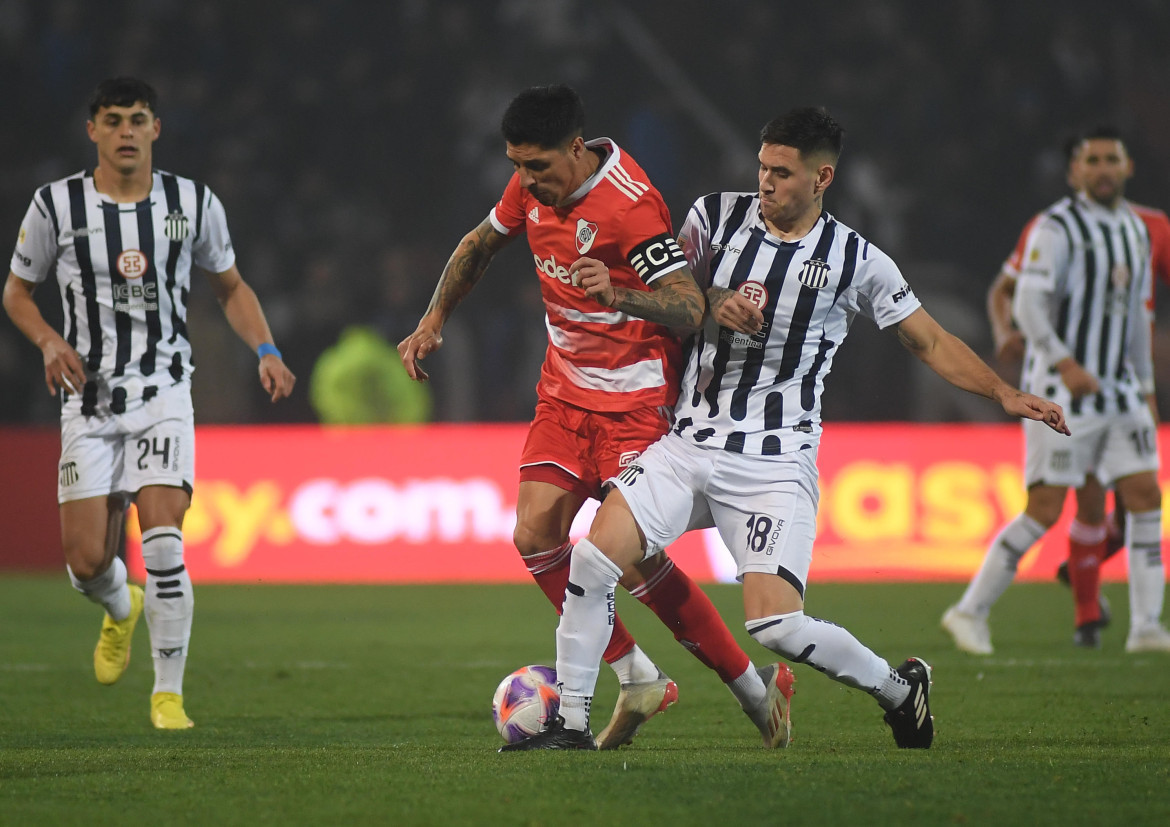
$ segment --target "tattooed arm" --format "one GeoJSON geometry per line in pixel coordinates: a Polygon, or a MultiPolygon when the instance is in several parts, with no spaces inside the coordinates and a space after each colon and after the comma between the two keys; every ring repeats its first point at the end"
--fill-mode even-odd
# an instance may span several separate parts
{"type": "Polygon", "coordinates": [[[455,308],[482,277],[495,254],[511,241],[512,237],[499,233],[488,218],[462,238],[443,270],[429,305],[415,331],[398,345],[398,351],[408,375],[419,382],[430,378],[417,362],[442,346],[441,328],[455,308]]]}
{"type": "Polygon", "coordinates": [[[682,331],[695,331],[701,326],[705,307],[704,297],[687,268],[675,270],[653,281],[649,292],[612,286],[609,271],[604,262],[589,258],[580,258],[568,269],[574,282],[583,288],[586,294],[602,305],[682,331]]]}

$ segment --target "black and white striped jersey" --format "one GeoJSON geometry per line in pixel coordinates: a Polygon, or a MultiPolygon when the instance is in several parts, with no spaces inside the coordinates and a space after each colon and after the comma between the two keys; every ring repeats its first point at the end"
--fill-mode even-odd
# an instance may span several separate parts
{"type": "Polygon", "coordinates": [[[11,267],[16,276],[39,284],[55,270],[64,312],[64,337],[81,356],[88,380],[78,394],[62,394],[63,413],[97,414],[122,413],[148,401],[163,387],[188,379],[193,369],[186,319],[192,265],[217,274],[230,268],[235,260],[222,204],[207,187],[195,181],[155,170],[150,198],[137,203],[117,203],[95,190],[92,174],[85,171],[38,188],[22,224],[11,267]]]}
{"type": "Polygon", "coordinates": [[[1022,380],[1023,389],[1061,404],[1068,415],[1123,413],[1143,404],[1142,393],[1153,391],[1149,352],[1147,300],[1151,291],[1150,243],[1146,224],[1123,202],[1115,209],[1105,208],[1083,195],[1063,199],[1046,210],[1030,234],[1012,308],[1028,341],[1022,380]],[[1101,392],[1073,400],[1054,365],[1069,355],[1099,380],[1101,392]]]}
{"type": "Polygon", "coordinates": [[[800,241],[785,242],[767,232],[756,193],[713,193],[697,200],[689,212],[679,238],[701,289],[713,286],[735,290],[752,299],[765,315],[762,331],[749,337],[717,325],[710,319],[685,347],[686,365],[676,413],[675,433],[707,446],[756,455],[775,455],[816,446],[821,434],[820,401],[826,375],[855,315],[862,313],[884,328],[908,317],[920,304],[891,258],[825,211],[810,232],[800,241]]]}

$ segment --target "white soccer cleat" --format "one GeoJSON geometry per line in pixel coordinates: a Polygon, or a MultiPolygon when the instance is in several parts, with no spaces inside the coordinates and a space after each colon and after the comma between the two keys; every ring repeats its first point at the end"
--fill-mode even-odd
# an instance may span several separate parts
{"type": "Polygon", "coordinates": [[[658,678],[650,682],[622,684],[613,715],[609,723],[596,739],[597,750],[610,750],[631,743],[640,726],[653,715],[663,711],[678,700],[678,689],[676,684],[660,670],[658,678]]]}
{"type": "Polygon", "coordinates": [[[1170,652],[1170,632],[1160,624],[1155,624],[1131,630],[1127,638],[1125,647],[1126,653],[1155,652],[1170,652]]]}
{"type": "Polygon", "coordinates": [[[759,708],[749,715],[760,730],[765,746],[771,748],[785,748],[790,745],[792,737],[791,708],[791,699],[794,693],[795,675],[785,663],[776,663],[756,670],[768,690],[763,702],[759,708]]]}
{"type": "Polygon", "coordinates": [[[976,655],[992,655],[993,651],[987,619],[960,611],[956,605],[947,609],[941,620],[941,625],[952,637],[958,649],[976,655]]]}

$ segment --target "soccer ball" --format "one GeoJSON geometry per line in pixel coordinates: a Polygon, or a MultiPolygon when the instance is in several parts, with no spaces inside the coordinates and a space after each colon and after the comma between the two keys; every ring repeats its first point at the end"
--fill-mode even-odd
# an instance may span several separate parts
{"type": "Polygon", "coordinates": [[[541,665],[528,665],[520,668],[504,678],[495,691],[492,708],[495,725],[500,734],[506,742],[513,743],[537,734],[551,718],[555,717],[559,710],[560,700],[555,669],[541,665]]]}

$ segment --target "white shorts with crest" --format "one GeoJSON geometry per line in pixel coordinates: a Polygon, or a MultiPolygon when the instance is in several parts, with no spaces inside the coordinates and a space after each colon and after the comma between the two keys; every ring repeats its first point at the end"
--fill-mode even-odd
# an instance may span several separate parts
{"type": "Polygon", "coordinates": [[[1079,488],[1083,485],[1087,474],[1094,474],[1103,485],[1108,486],[1119,479],[1146,471],[1158,471],[1159,465],[1156,425],[1149,407],[1144,405],[1137,409],[1121,414],[1077,416],[1067,419],[1072,436],[1058,434],[1042,423],[1029,420],[1023,422],[1026,443],[1025,482],[1028,487],[1039,484],[1054,486],[1079,488]]]}
{"type": "Polygon", "coordinates": [[[694,444],[687,438],[667,433],[608,483],[620,489],[647,541],[645,558],[661,552],[687,530],[714,525],[737,563],[737,580],[749,571],[780,575],[804,595],[812,554],[819,496],[816,448],[767,457],[744,455],[694,444]]]}
{"type": "Polygon", "coordinates": [[[147,485],[163,485],[183,488],[191,493],[194,477],[194,418],[189,383],[183,382],[163,389],[150,401],[125,414],[86,417],[79,414],[63,416],[61,428],[62,451],[58,469],[58,502],[62,503],[121,491],[135,493],[147,485]]]}

